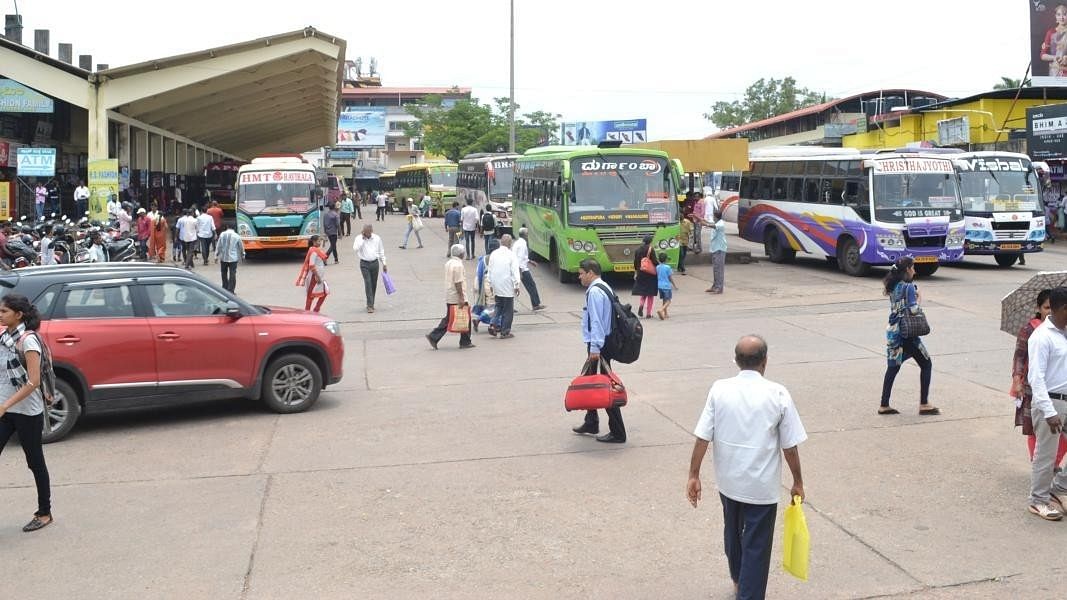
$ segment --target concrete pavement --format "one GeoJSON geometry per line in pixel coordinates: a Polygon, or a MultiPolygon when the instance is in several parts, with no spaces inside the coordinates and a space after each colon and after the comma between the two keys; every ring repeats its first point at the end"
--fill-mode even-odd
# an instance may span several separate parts
{"type": "MultiPolygon", "coordinates": [[[[1013,338],[998,331],[999,298],[1037,271],[1060,268],[1067,243],[1030,257],[1026,268],[998,269],[989,257],[971,260],[920,283],[934,333],[926,339],[935,363],[932,399],[945,413],[937,418],[917,416],[918,370],[909,363],[898,378],[893,403],[904,413],[893,418],[875,415],[884,365],[884,326],[888,307],[878,277],[848,278],[819,260],[729,266],[724,296],[705,295],[711,267],[697,264],[679,282],[670,321],[648,320],[642,360],[617,367],[632,393],[625,415],[630,443],[608,447],[569,431],[582,417],[562,411],[562,394],[583,358],[578,328],[583,290],[555,282],[547,268],[534,271],[548,310],[533,314],[523,293],[512,341],[475,334],[476,350],[459,352],[452,334],[433,352],[422,337],[442,316],[444,235],[439,218],[427,221],[423,249],[398,250],[403,220],[391,216],[380,228],[399,293],[378,298],[376,314],[366,314],[350,238],[342,239],[342,263],[327,270],[332,293],[323,310],[342,322],[346,343],[345,378],[305,414],[276,416],[245,400],[85,419],[68,439],[45,448],[54,483],[55,525],[32,535],[19,531],[34,509],[32,479],[14,443],[0,457],[0,560],[6,565],[4,590],[21,598],[258,598],[730,598],[731,587],[721,546],[721,515],[710,462],[704,466],[704,502],[694,511],[683,496],[693,428],[712,380],[733,375],[732,346],[741,334],[759,332],[770,341],[769,377],[789,387],[811,438],[801,447],[812,548],[811,581],[802,584],[782,572],[778,531],[769,597],[834,598],[957,598],[1052,597],[1058,581],[1054,555],[1067,524],[1043,522],[1025,511],[1029,474],[1023,438],[1011,425],[1012,406],[1007,394],[1013,338]],[[1036,548],[1049,548],[1047,565],[1033,559],[1036,548]]],[[[257,259],[240,265],[238,292],[255,303],[302,304],[297,255],[257,259]]],[[[225,349],[211,349],[205,360],[225,360],[225,349]]],[[[731,248],[749,247],[732,235],[731,248]]],[[[612,281],[625,297],[625,280],[612,281]]],[[[203,274],[218,282],[213,265],[203,274]]]]}

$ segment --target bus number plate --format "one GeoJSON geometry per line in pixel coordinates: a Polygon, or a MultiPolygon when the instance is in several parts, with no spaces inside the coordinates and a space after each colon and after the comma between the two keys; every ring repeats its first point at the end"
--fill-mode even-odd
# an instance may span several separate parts
{"type": "Polygon", "coordinates": [[[938,263],[938,258],[934,256],[918,256],[913,259],[914,263],[938,263]]]}
{"type": "Polygon", "coordinates": [[[288,236],[272,236],[268,237],[268,242],[285,242],[289,241],[289,240],[288,236]]]}
{"type": "Polygon", "coordinates": [[[1006,250],[1019,250],[1023,247],[1022,246],[1021,244],[1002,244],[999,249],[1006,250]]]}
{"type": "Polygon", "coordinates": [[[633,272],[634,268],[632,264],[614,264],[612,269],[616,272],[633,272]]]}

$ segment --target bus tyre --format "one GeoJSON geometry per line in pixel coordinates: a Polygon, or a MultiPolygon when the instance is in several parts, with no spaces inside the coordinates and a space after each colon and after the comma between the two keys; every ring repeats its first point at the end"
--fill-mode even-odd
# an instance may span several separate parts
{"type": "Polygon", "coordinates": [[[1017,261],[1020,255],[1016,254],[995,254],[994,258],[998,265],[1005,268],[1013,266],[1017,261]]]}
{"type": "Polygon", "coordinates": [[[845,238],[839,245],[837,252],[839,266],[842,271],[851,276],[860,277],[866,275],[870,269],[870,264],[863,262],[858,244],[851,238],[845,238]]]}
{"type": "Polygon", "coordinates": [[[933,275],[939,268],[939,263],[921,263],[919,264],[914,264],[916,276],[923,277],[927,277],[933,275]]]}
{"type": "Polygon", "coordinates": [[[764,238],[765,254],[770,258],[771,262],[778,263],[786,263],[795,260],[796,251],[787,247],[782,243],[781,237],[777,229],[773,227],[769,227],[765,232],[764,238]]]}

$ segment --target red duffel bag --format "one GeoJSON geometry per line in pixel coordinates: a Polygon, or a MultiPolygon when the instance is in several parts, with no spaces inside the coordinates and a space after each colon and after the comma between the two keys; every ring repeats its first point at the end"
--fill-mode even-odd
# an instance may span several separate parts
{"type": "Polygon", "coordinates": [[[583,369],[583,374],[578,376],[570,383],[565,396],[565,407],[566,411],[581,410],[594,410],[625,406],[627,402],[627,393],[625,387],[617,375],[607,367],[606,362],[601,358],[598,365],[588,361],[583,369]],[[601,374],[600,370],[608,372],[601,374]]]}

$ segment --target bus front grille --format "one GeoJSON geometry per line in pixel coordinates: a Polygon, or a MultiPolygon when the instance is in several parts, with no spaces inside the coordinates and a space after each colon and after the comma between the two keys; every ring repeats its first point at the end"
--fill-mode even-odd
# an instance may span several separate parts
{"type": "Polygon", "coordinates": [[[655,233],[651,231],[646,232],[638,231],[610,231],[600,230],[596,233],[602,241],[606,243],[617,240],[639,240],[646,235],[652,235],[655,233]]]}
{"type": "Polygon", "coordinates": [[[609,258],[612,263],[632,263],[634,259],[634,255],[642,245],[639,243],[622,244],[604,243],[604,249],[609,258]]]}
{"type": "Polygon", "coordinates": [[[1003,231],[1007,230],[1014,231],[1028,231],[1030,228],[1030,223],[1029,219],[1024,221],[1015,221],[993,222],[992,227],[994,231],[1003,231]]]}
{"type": "Polygon", "coordinates": [[[908,248],[920,248],[943,247],[946,241],[946,236],[912,237],[905,232],[905,243],[908,248]]]}

